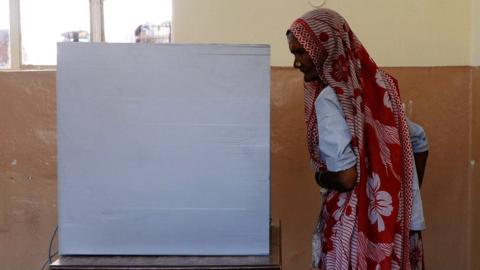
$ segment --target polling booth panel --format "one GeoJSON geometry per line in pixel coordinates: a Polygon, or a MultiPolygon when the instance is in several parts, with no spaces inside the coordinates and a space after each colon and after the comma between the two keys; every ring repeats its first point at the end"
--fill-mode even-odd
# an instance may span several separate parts
{"type": "Polygon", "coordinates": [[[136,44],[58,43],[57,83],[59,254],[64,255],[267,255],[269,251],[270,188],[270,49],[268,45],[174,44],[136,44]]]}

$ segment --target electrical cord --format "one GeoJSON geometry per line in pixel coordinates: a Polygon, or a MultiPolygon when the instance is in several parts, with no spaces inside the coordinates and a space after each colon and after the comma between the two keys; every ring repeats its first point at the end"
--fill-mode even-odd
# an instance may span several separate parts
{"type": "MultiPolygon", "coordinates": [[[[48,256],[49,254],[49,262],[52,263],[52,260],[51,260],[53,256],[54,256],[56,255],[51,255],[51,250],[53,241],[57,233],[58,229],[58,223],[55,228],[55,230],[50,240],[49,249],[48,256]]],[[[57,253],[59,252],[54,252],[57,253]]]]}
{"type": "Polygon", "coordinates": [[[41,270],[45,270],[44,269],[48,262],[50,265],[52,262],[52,258],[54,258],[57,254],[58,256],[58,251],[55,251],[52,255],[52,247],[53,241],[57,233],[58,229],[58,225],[56,225],[55,229],[51,237],[49,245],[48,253],[48,257],[44,264],[42,266],[41,270]]]}
{"type": "Polygon", "coordinates": [[[48,257],[42,266],[41,270],[44,270],[47,265],[51,260],[51,259],[57,255],[58,255],[58,252],[54,252],[50,257],[49,255],[49,259],[48,257]]]}

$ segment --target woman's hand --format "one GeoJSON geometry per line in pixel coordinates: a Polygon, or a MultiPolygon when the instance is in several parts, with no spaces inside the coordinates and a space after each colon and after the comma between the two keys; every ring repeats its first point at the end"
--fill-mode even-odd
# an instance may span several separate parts
{"type": "Polygon", "coordinates": [[[428,158],[428,151],[423,151],[425,152],[414,153],[414,157],[417,173],[419,185],[421,188],[421,186],[423,182],[423,178],[427,160],[428,158]]]}
{"type": "Polygon", "coordinates": [[[318,185],[324,188],[336,190],[342,192],[347,192],[352,191],[356,183],[357,178],[356,167],[354,166],[343,171],[335,172],[326,171],[324,172],[315,172],[315,179],[318,185]]]}

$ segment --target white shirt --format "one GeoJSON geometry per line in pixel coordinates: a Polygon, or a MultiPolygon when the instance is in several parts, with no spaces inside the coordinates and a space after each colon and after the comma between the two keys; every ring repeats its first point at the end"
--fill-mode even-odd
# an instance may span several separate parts
{"type": "MultiPolygon", "coordinates": [[[[335,172],[345,170],[352,167],[356,164],[356,157],[351,147],[351,135],[345,119],[344,114],[333,88],[327,85],[320,93],[315,102],[319,139],[319,146],[320,158],[325,162],[328,171],[335,172]]],[[[425,230],[425,223],[416,167],[414,165],[412,218],[410,228],[412,230],[425,230]]],[[[413,152],[423,152],[428,150],[428,143],[423,128],[407,119],[413,152]]]]}

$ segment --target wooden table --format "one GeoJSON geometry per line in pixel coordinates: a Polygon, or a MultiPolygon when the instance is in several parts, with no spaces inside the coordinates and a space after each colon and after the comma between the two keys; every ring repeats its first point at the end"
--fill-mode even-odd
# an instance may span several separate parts
{"type": "Polygon", "coordinates": [[[270,230],[270,256],[61,256],[49,266],[51,270],[154,270],[248,270],[281,270],[281,232],[280,223],[278,222],[271,225],[270,230]]]}

